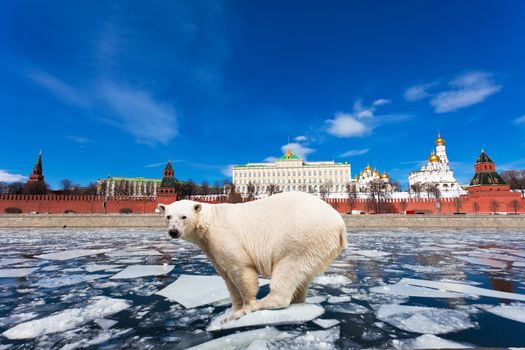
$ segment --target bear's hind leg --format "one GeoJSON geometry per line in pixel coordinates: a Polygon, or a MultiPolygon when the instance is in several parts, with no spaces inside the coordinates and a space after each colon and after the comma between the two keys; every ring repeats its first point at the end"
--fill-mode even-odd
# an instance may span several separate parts
{"type": "Polygon", "coordinates": [[[293,298],[291,302],[292,304],[299,303],[303,303],[307,297],[308,289],[310,282],[309,280],[308,282],[300,285],[296,290],[293,296],[293,298]]]}
{"type": "Polygon", "coordinates": [[[234,308],[234,312],[230,316],[223,320],[224,323],[230,320],[237,319],[253,311],[256,304],[256,295],[259,289],[258,274],[256,270],[250,267],[241,269],[230,274],[231,281],[234,284],[242,299],[242,308],[238,309],[234,308]]]}

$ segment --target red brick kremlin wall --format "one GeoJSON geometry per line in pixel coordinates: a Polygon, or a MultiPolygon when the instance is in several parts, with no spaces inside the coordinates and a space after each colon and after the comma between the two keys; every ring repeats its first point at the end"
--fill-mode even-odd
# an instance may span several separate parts
{"type": "MultiPolygon", "coordinates": [[[[68,211],[87,214],[96,213],[117,213],[130,208],[132,213],[154,213],[158,203],[168,204],[176,199],[165,197],[143,199],[125,198],[108,198],[104,206],[104,197],[94,196],[25,195],[0,195],[0,214],[4,213],[6,208],[13,207],[21,209],[23,213],[39,212],[44,213],[64,213],[68,211]]],[[[458,199],[452,198],[441,199],[438,207],[435,199],[429,199],[425,198],[404,200],[394,199],[388,199],[381,203],[381,213],[402,213],[406,211],[411,211],[432,214],[451,214],[458,212],[473,214],[493,213],[491,201],[496,201],[498,205],[497,212],[503,212],[514,213],[513,201],[518,200],[518,213],[525,213],[525,199],[518,193],[504,191],[497,193],[487,191],[463,196],[458,199]]],[[[342,213],[349,213],[351,209],[364,211],[366,213],[375,213],[374,209],[368,200],[360,199],[355,200],[352,209],[347,199],[326,199],[335,209],[342,213]]],[[[218,198],[209,198],[205,200],[196,198],[201,202],[218,203],[222,201],[218,198]]]]}

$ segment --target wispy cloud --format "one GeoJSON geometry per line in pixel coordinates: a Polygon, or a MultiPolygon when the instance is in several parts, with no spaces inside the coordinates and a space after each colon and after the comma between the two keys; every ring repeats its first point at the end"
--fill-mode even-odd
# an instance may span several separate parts
{"type": "Polygon", "coordinates": [[[84,146],[88,144],[93,142],[93,140],[81,136],[69,135],[65,137],[73,141],[82,146],[84,146]]]}
{"type": "Polygon", "coordinates": [[[268,157],[267,157],[263,160],[266,162],[275,162],[278,158],[274,156],[270,156],[268,157]]]}
{"type": "Polygon", "coordinates": [[[517,124],[525,124],[525,115],[524,115],[520,117],[519,117],[515,119],[514,118],[514,123],[517,124]]]}
{"type": "Polygon", "coordinates": [[[85,107],[90,105],[90,102],[87,96],[68,84],[52,75],[48,74],[48,73],[36,70],[31,71],[27,72],[27,76],[32,80],[45,88],[53,94],[59,99],[68,104],[85,107]]]}
{"type": "Polygon", "coordinates": [[[26,176],[19,174],[14,174],[9,172],[5,170],[0,170],[0,182],[13,182],[24,181],[28,178],[26,176]]]}
{"type": "Polygon", "coordinates": [[[343,153],[338,156],[339,158],[356,156],[363,155],[369,152],[369,149],[353,149],[355,150],[350,150],[343,153]]]}
{"type": "MultiPolygon", "coordinates": [[[[143,167],[148,168],[156,168],[165,166],[167,163],[167,161],[161,161],[163,162],[151,163],[147,164],[143,167]]],[[[183,160],[170,160],[171,163],[179,163],[183,162],[183,160]]]]}
{"type": "Polygon", "coordinates": [[[493,81],[493,74],[486,72],[478,71],[474,71],[459,75],[447,83],[446,87],[436,82],[413,86],[406,90],[404,96],[407,101],[415,101],[430,97],[430,104],[437,114],[451,112],[483,102],[490,96],[500,91],[502,86],[493,81]]]}
{"type": "Polygon", "coordinates": [[[297,136],[293,139],[298,142],[303,142],[307,141],[307,137],[303,135],[298,135],[300,136],[297,136]]]}
{"type": "Polygon", "coordinates": [[[362,136],[367,133],[371,131],[371,128],[367,126],[352,115],[347,113],[342,113],[340,112],[335,115],[333,119],[326,120],[329,126],[328,133],[334,136],[339,137],[347,137],[362,136]]]}
{"type": "Polygon", "coordinates": [[[101,86],[100,93],[102,98],[107,105],[116,113],[117,119],[115,121],[120,127],[134,136],[137,142],[150,145],[154,145],[158,143],[166,145],[178,134],[177,121],[177,114],[175,110],[171,105],[157,101],[145,91],[140,90],[112,83],[106,83],[101,86]]]}
{"type": "Polygon", "coordinates": [[[221,172],[224,176],[229,177],[233,176],[232,175],[232,170],[235,165],[229,164],[231,165],[227,165],[221,168],[221,172]]]}

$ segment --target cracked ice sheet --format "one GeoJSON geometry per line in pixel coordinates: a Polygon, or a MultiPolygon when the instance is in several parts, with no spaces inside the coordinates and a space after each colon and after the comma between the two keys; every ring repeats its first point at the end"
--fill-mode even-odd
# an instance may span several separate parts
{"type": "Polygon", "coordinates": [[[173,265],[130,265],[120,272],[109,278],[112,279],[123,279],[143,277],[148,276],[152,276],[165,275],[172,271],[174,267],[173,265]]]}
{"type": "Polygon", "coordinates": [[[487,306],[482,306],[481,308],[486,311],[498,316],[519,322],[525,323],[525,304],[519,303],[509,304],[511,305],[487,306]]]}
{"type": "Polygon", "coordinates": [[[12,269],[0,269],[0,278],[14,278],[25,277],[37,270],[39,268],[14,268],[12,269]]]}
{"type": "Polygon", "coordinates": [[[0,266],[4,266],[17,264],[29,262],[34,262],[35,260],[36,259],[17,258],[8,258],[0,260],[0,266]]]}
{"type": "Polygon", "coordinates": [[[340,324],[340,321],[335,319],[316,319],[312,322],[319,326],[325,329],[327,329],[337,325],[340,324]]]}
{"type": "Polygon", "coordinates": [[[91,303],[82,308],[74,308],[65,310],[43,318],[26,322],[19,324],[14,327],[9,329],[2,334],[9,339],[26,339],[38,337],[46,334],[67,331],[92,321],[97,318],[103,317],[117,313],[129,307],[129,302],[125,300],[106,297],[93,298],[91,303]]]}
{"type": "Polygon", "coordinates": [[[430,334],[425,334],[421,336],[413,339],[396,340],[398,339],[393,340],[392,343],[393,346],[398,349],[457,349],[472,348],[472,346],[465,344],[459,343],[438,337],[434,335],[430,334]]]}
{"type": "Polygon", "coordinates": [[[274,310],[262,310],[250,313],[236,320],[229,321],[225,323],[221,324],[222,320],[230,315],[231,310],[228,310],[211,321],[210,325],[205,329],[208,331],[212,331],[244,327],[270,325],[285,324],[299,324],[307,322],[318,317],[324,313],[323,307],[315,304],[306,304],[294,304],[284,309],[274,310]]]}
{"type": "Polygon", "coordinates": [[[472,252],[468,254],[468,255],[476,257],[492,259],[506,261],[512,262],[516,261],[521,262],[525,262],[525,259],[520,257],[502,254],[495,253],[490,251],[482,252],[477,251],[479,252],[472,252]]]}
{"type": "MultiPolygon", "coordinates": [[[[181,275],[178,279],[163,289],[155,293],[180,304],[187,308],[192,308],[221,301],[229,300],[230,296],[224,281],[221,276],[181,275]]],[[[259,279],[259,286],[270,284],[268,279],[259,279]]],[[[227,304],[231,303],[230,300],[227,304]]]]}
{"type": "Polygon", "coordinates": [[[377,318],[395,327],[409,332],[425,334],[442,334],[464,330],[476,326],[470,321],[468,312],[454,310],[428,307],[410,306],[393,304],[380,306],[376,313],[377,318]]]}
{"type": "Polygon", "coordinates": [[[453,292],[449,292],[436,289],[414,286],[400,282],[390,285],[383,286],[379,286],[370,288],[370,292],[376,293],[397,295],[415,297],[445,298],[464,298],[465,294],[453,292]]]}
{"type": "Polygon", "coordinates": [[[352,283],[352,282],[348,277],[341,275],[321,275],[316,278],[312,283],[316,284],[325,285],[335,286],[339,285],[343,285],[352,283]]]}
{"type": "Polygon", "coordinates": [[[501,261],[485,258],[468,257],[464,256],[456,256],[457,259],[461,260],[477,265],[482,265],[497,268],[506,268],[508,264],[501,261]]]}
{"type": "Polygon", "coordinates": [[[388,256],[392,254],[391,253],[375,250],[351,250],[347,253],[355,254],[371,258],[375,258],[388,256]]]}
{"type": "Polygon", "coordinates": [[[462,293],[464,294],[490,297],[506,299],[522,301],[525,301],[525,295],[513,293],[496,291],[488,289],[476,287],[471,285],[458,283],[442,282],[423,280],[407,278],[403,278],[399,283],[422,287],[432,288],[441,290],[446,291],[462,293]]]}
{"type": "Polygon", "coordinates": [[[122,251],[117,251],[109,253],[106,255],[113,257],[119,257],[138,256],[154,256],[163,255],[163,254],[155,250],[124,250],[122,251]]]}
{"type": "Polygon", "coordinates": [[[33,256],[40,259],[51,260],[56,260],[60,261],[77,258],[86,256],[102,254],[110,251],[112,249],[72,249],[72,250],[38,255],[33,256]]]}
{"type": "Polygon", "coordinates": [[[289,336],[288,333],[279,331],[273,327],[266,327],[268,328],[259,329],[230,335],[215,339],[190,348],[187,350],[220,350],[218,349],[231,350],[244,349],[255,341],[262,340],[270,340],[284,338],[289,336]]]}
{"type": "Polygon", "coordinates": [[[92,275],[74,275],[64,276],[52,278],[45,278],[40,280],[34,284],[34,286],[46,288],[54,288],[73,285],[85,282],[89,282],[99,278],[109,277],[109,275],[102,275],[94,274],[92,275]]]}

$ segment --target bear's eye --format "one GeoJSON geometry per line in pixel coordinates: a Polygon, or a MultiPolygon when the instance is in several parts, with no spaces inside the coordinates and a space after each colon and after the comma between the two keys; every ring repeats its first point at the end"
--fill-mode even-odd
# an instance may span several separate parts
{"type": "Polygon", "coordinates": [[[185,220],[187,217],[186,216],[182,216],[181,219],[185,220]]]}
{"type": "Polygon", "coordinates": [[[173,216],[169,215],[165,217],[167,218],[166,219],[170,220],[173,218],[171,217],[173,216]]]}

